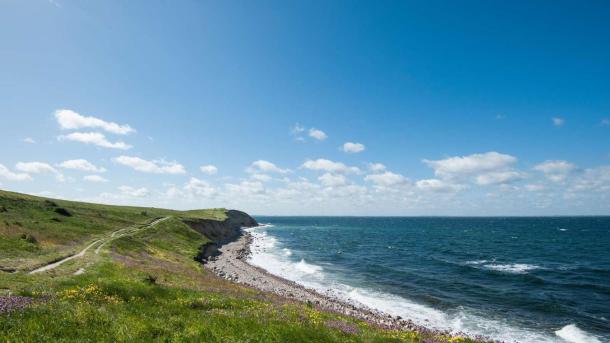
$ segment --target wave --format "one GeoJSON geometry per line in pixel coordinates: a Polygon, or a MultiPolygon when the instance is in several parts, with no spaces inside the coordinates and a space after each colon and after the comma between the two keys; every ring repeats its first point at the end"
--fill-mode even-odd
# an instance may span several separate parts
{"type": "MultiPolygon", "coordinates": [[[[471,309],[462,307],[456,309],[443,311],[437,309],[397,295],[368,287],[360,287],[339,281],[337,276],[326,270],[321,266],[312,263],[303,258],[295,259],[285,252],[289,249],[284,248],[278,240],[260,228],[247,229],[252,234],[254,241],[251,247],[252,254],[248,262],[264,269],[272,274],[293,281],[322,293],[356,305],[362,305],[411,320],[417,324],[430,328],[451,331],[455,333],[462,332],[472,335],[483,335],[498,340],[509,342],[530,342],[553,343],[564,342],[578,343],[585,342],[598,343],[599,341],[591,340],[592,336],[579,329],[563,328],[554,334],[516,326],[504,319],[493,319],[471,309]],[[579,337],[585,337],[590,340],[575,340],[579,337]]],[[[517,264],[509,264],[503,265],[484,260],[466,262],[476,267],[485,266],[508,272],[521,272],[541,268],[535,265],[517,264]]]]}
{"type": "Polygon", "coordinates": [[[563,327],[563,328],[554,332],[559,337],[568,342],[575,343],[601,343],[601,341],[596,337],[584,331],[579,328],[574,324],[570,324],[563,327]]]}
{"type": "Polygon", "coordinates": [[[481,268],[498,272],[501,272],[513,274],[524,274],[530,271],[536,270],[540,270],[545,269],[544,267],[532,264],[520,263],[504,264],[496,263],[495,260],[491,261],[487,260],[476,260],[472,261],[468,261],[463,264],[471,266],[475,268],[481,268]]]}
{"type": "Polygon", "coordinates": [[[544,269],[543,267],[535,265],[529,264],[523,264],[518,263],[514,264],[487,264],[483,266],[484,268],[496,271],[509,273],[516,274],[523,274],[533,270],[544,269]]]}

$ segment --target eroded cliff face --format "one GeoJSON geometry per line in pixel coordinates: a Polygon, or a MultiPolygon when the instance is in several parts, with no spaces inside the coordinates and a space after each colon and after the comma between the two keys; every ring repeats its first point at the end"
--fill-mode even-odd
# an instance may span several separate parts
{"type": "Polygon", "coordinates": [[[201,246],[199,254],[194,259],[204,263],[209,257],[218,255],[218,247],[225,243],[237,238],[240,232],[240,227],[251,227],[258,226],[256,220],[244,212],[235,210],[227,210],[227,219],[220,221],[204,219],[190,219],[184,220],[185,223],[198,232],[206,236],[212,241],[201,246]]]}

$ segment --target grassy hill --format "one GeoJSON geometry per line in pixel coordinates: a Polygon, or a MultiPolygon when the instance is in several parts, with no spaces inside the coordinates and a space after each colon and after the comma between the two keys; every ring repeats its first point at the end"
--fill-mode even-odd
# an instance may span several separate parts
{"type": "MultiPolygon", "coordinates": [[[[163,209],[100,205],[50,199],[0,191],[0,266],[5,271],[0,271],[0,342],[62,341],[97,342],[171,341],[206,342],[423,342],[426,337],[417,333],[383,329],[362,321],[317,309],[306,304],[294,302],[220,279],[203,268],[194,258],[202,245],[210,239],[184,223],[195,220],[225,221],[228,212],[224,208],[181,212],[163,209]],[[94,242],[99,242],[81,256],[50,270],[34,274],[29,271],[78,252],[94,242]],[[23,301],[30,304],[23,309],[8,311],[2,303],[23,301]]],[[[456,342],[456,338],[438,336],[437,341],[456,342]]]]}

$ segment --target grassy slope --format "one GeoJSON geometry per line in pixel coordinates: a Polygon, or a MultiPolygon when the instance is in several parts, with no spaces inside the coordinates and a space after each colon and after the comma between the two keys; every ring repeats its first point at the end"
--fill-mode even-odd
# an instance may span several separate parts
{"type": "MultiPolygon", "coordinates": [[[[316,309],[305,304],[293,302],[219,279],[205,270],[193,258],[199,246],[208,240],[179,220],[184,216],[214,217],[222,219],[225,212],[220,210],[182,212],[148,209],[148,217],[141,216],[141,208],[117,207],[54,201],[74,214],[70,219],[51,226],[43,226],[53,215],[48,214],[43,199],[2,192],[0,200],[9,211],[0,213],[0,220],[21,221],[19,229],[38,235],[41,241],[56,249],[70,246],[70,238],[83,243],[98,235],[110,232],[132,224],[151,220],[153,216],[169,215],[173,217],[151,228],[111,241],[99,255],[89,253],[80,259],[75,259],[51,271],[33,275],[25,273],[0,273],[0,292],[26,295],[36,299],[36,305],[24,311],[0,315],[0,341],[16,342],[45,341],[191,341],[214,342],[418,342],[424,338],[413,333],[383,330],[361,321],[316,309]],[[85,274],[72,275],[80,268],[86,268],[85,274]],[[96,226],[86,222],[97,217],[96,226]]],[[[14,255],[18,261],[35,260],[52,255],[45,253],[44,246],[33,252],[18,245],[12,246],[14,231],[0,231],[3,246],[9,246],[8,255],[2,250],[4,263],[11,262],[14,255]]],[[[450,341],[451,337],[442,337],[442,341],[450,341]]]]}

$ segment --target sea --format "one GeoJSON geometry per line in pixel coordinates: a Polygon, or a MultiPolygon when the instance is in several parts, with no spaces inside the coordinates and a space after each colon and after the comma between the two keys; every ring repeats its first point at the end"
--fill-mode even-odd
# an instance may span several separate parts
{"type": "Polygon", "coordinates": [[[403,317],[426,327],[488,337],[505,342],[560,342],[589,343],[610,342],[610,217],[277,217],[257,216],[257,220],[265,225],[248,229],[254,238],[250,263],[263,268],[271,273],[344,300],[403,317]]]}

